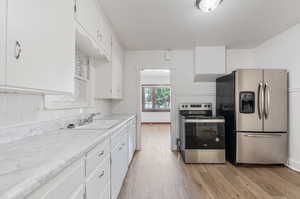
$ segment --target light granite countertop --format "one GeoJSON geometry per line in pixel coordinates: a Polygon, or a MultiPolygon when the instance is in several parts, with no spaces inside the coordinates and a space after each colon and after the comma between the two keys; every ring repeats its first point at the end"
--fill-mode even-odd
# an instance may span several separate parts
{"type": "Polygon", "coordinates": [[[83,130],[79,131],[75,130],[62,130],[29,137],[9,143],[4,144],[0,144],[0,199],[22,199],[47,182],[71,164],[85,155],[90,150],[109,136],[118,128],[136,115],[131,114],[119,115],[110,115],[104,116],[100,119],[111,120],[119,120],[120,122],[111,129],[103,130],[83,130]]]}

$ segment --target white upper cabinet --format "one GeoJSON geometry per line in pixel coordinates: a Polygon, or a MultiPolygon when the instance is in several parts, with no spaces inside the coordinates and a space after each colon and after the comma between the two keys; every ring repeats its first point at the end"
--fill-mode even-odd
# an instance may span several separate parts
{"type": "Polygon", "coordinates": [[[86,51],[92,56],[99,57],[104,56],[109,62],[111,51],[111,34],[109,30],[109,26],[107,25],[107,21],[105,17],[101,12],[101,8],[97,0],[76,0],[75,13],[76,11],[76,20],[84,30],[86,33],[87,40],[88,38],[92,44],[88,45],[86,41],[80,37],[82,34],[82,30],[76,30],[80,32],[77,39],[79,44],[79,48],[81,47],[86,51]]]}
{"type": "Polygon", "coordinates": [[[215,81],[216,78],[226,73],[226,47],[224,46],[210,46],[208,47],[197,47],[195,48],[194,57],[194,63],[195,81],[215,81]]]}
{"type": "Polygon", "coordinates": [[[74,4],[73,0],[46,0],[42,1],[38,0],[28,0],[24,1],[14,0],[8,0],[8,7],[7,30],[7,61],[6,84],[11,87],[34,89],[58,92],[66,92],[70,93],[74,91],[74,87],[75,53],[75,36],[74,13],[74,4]]]}
{"type": "Polygon", "coordinates": [[[7,0],[0,0],[0,85],[4,85],[5,83],[5,60],[6,52],[5,48],[6,34],[6,6],[7,0]]]}
{"type": "Polygon", "coordinates": [[[98,30],[100,25],[99,24],[100,22],[96,4],[96,0],[76,0],[76,5],[75,9],[77,22],[78,21],[96,42],[97,38],[97,33],[100,31],[98,30]]]}
{"type": "Polygon", "coordinates": [[[122,48],[116,39],[114,39],[112,43],[112,53],[111,58],[112,56],[110,63],[102,64],[98,66],[95,70],[96,71],[95,78],[95,98],[100,99],[122,99],[122,84],[123,80],[122,76],[123,72],[123,65],[124,59],[123,50],[122,48]]]}

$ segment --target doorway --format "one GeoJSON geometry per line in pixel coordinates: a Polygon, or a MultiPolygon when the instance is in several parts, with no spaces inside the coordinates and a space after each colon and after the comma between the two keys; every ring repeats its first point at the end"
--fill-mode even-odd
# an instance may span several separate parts
{"type": "Polygon", "coordinates": [[[165,140],[162,142],[169,146],[164,146],[170,148],[171,148],[171,132],[172,118],[171,114],[172,106],[172,95],[171,72],[169,69],[144,69],[140,71],[140,110],[141,126],[140,130],[141,136],[141,145],[146,147],[150,144],[145,143],[150,140],[154,142],[161,142],[163,138],[165,140]]]}

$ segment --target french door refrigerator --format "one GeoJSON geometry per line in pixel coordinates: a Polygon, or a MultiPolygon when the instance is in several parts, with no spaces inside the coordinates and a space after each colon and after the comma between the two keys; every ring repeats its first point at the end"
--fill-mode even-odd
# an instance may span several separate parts
{"type": "Polygon", "coordinates": [[[231,74],[218,78],[216,85],[216,97],[217,115],[224,116],[226,121],[226,159],[235,164],[284,164],[287,160],[288,131],[287,127],[288,109],[288,74],[286,70],[274,69],[242,69],[235,71],[231,74]]]}

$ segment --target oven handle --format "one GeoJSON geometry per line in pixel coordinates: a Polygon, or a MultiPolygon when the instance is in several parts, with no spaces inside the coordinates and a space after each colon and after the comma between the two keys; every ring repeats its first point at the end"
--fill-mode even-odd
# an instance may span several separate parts
{"type": "Polygon", "coordinates": [[[185,123],[225,123],[225,120],[223,119],[187,119],[186,118],[185,123]]]}

